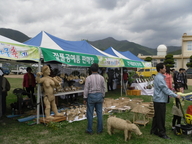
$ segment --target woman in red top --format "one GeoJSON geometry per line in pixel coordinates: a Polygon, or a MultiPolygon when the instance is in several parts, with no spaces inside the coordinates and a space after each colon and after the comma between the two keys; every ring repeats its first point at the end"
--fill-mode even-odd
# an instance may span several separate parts
{"type": "MultiPolygon", "coordinates": [[[[170,90],[173,90],[173,88],[172,84],[173,80],[172,76],[170,72],[170,68],[168,67],[166,67],[166,73],[164,74],[165,76],[165,81],[167,85],[170,90]]],[[[168,98],[168,102],[166,103],[169,103],[169,95],[168,98]]]]}
{"type": "Polygon", "coordinates": [[[31,67],[27,67],[27,72],[24,76],[23,81],[23,89],[26,89],[27,92],[30,93],[29,97],[30,99],[32,95],[32,98],[34,104],[36,101],[36,99],[34,93],[34,89],[36,85],[35,77],[33,73],[31,73],[32,71],[31,67]]]}
{"type": "Polygon", "coordinates": [[[170,68],[168,67],[166,67],[166,73],[164,74],[165,76],[165,80],[167,85],[170,90],[172,90],[173,89],[172,84],[173,80],[172,76],[170,72],[170,68]]]}

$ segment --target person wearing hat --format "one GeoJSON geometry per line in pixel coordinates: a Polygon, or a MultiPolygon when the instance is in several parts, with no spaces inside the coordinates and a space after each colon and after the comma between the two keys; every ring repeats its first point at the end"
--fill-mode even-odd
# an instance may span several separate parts
{"type": "Polygon", "coordinates": [[[28,97],[32,99],[33,103],[36,103],[36,99],[34,94],[34,90],[36,86],[36,83],[34,73],[33,75],[31,67],[27,67],[27,70],[26,68],[27,73],[25,75],[24,73],[23,82],[23,89],[24,89],[29,93],[28,97]]]}

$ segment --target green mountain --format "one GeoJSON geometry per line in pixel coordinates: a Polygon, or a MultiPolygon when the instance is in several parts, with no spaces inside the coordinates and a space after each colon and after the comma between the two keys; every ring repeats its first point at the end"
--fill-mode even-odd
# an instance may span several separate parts
{"type": "MultiPolygon", "coordinates": [[[[109,37],[104,39],[95,41],[88,41],[88,43],[89,43],[97,48],[101,50],[104,50],[110,47],[112,47],[118,51],[129,51],[135,55],[137,56],[140,53],[144,55],[156,55],[157,53],[157,49],[154,49],[143,46],[133,42],[130,42],[126,40],[119,41],[114,39],[115,38],[109,37]]],[[[4,36],[22,43],[31,38],[21,32],[12,29],[0,28],[0,35],[4,36]]],[[[181,54],[181,47],[177,46],[168,46],[167,49],[168,54],[173,54],[178,55],[176,54],[181,54]]]]}
{"type": "Polygon", "coordinates": [[[168,54],[179,55],[181,54],[181,46],[169,46],[167,47],[168,51],[168,54]]]}
{"type": "MultiPolygon", "coordinates": [[[[157,53],[157,49],[154,49],[150,48],[137,44],[133,42],[130,42],[126,40],[119,41],[114,39],[115,38],[109,37],[108,38],[100,40],[94,41],[88,41],[90,44],[102,50],[104,50],[110,47],[112,47],[118,51],[129,51],[133,53],[133,54],[137,56],[140,53],[144,55],[156,55],[157,53]]],[[[168,54],[171,53],[181,54],[181,47],[175,46],[168,46],[167,49],[168,54]]]]}
{"type": "Polygon", "coordinates": [[[114,39],[115,38],[109,37],[107,38],[102,40],[92,41],[88,41],[90,44],[102,50],[104,50],[110,47],[112,47],[118,51],[129,51],[136,55],[139,53],[142,53],[144,55],[154,55],[156,53],[156,49],[152,49],[144,46],[142,46],[133,42],[130,42],[126,40],[119,41],[114,39]]]}
{"type": "Polygon", "coordinates": [[[26,35],[16,30],[8,29],[4,28],[0,28],[0,35],[4,36],[11,39],[22,43],[25,42],[25,41],[30,39],[31,38],[26,35]]]}

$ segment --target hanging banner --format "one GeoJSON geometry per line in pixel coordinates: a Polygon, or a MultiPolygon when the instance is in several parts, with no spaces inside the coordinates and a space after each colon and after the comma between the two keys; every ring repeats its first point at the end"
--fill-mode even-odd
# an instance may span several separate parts
{"type": "Polygon", "coordinates": [[[98,63],[99,60],[98,60],[97,56],[93,55],[83,54],[73,52],[65,51],[56,50],[44,48],[41,48],[41,49],[44,59],[45,62],[51,61],[55,61],[63,63],[70,65],[79,66],[84,66],[88,67],[94,63],[98,63]]]}
{"type": "Polygon", "coordinates": [[[102,67],[124,67],[124,63],[122,59],[120,58],[116,58],[101,56],[97,56],[99,59],[99,66],[102,67]]]}
{"type": "Polygon", "coordinates": [[[98,63],[100,67],[120,67],[124,66],[123,61],[121,59],[117,58],[111,58],[103,56],[99,56],[86,54],[77,53],[73,52],[65,51],[56,50],[44,48],[41,47],[41,49],[44,59],[45,62],[51,61],[55,61],[63,63],[70,65],[79,66],[83,66],[88,67],[92,65],[94,63],[98,63]]]}
{"type": "Polygon", "coordinates": [[[13,60],[29,60],[38,62],[40,58],[40,56],[38,47],[31,46],[25,45],[15,44],[11,43],[3,42],[0,41],[0,58],[8,59],[13,60]]]}
{"type": "Polygon", "coordinates": [[[147,68],[151,67],[152,67],[152,66],[151,62],[142,62],[144,66],[145,67],[149,67],[147,68]]]}
{"type": "Polygon", "coordinates": [[[138,68],[143,68],[144,66],[142,62],[140,61],[129,60],[123,59],[125,67],[129,67],[138,68]]]}

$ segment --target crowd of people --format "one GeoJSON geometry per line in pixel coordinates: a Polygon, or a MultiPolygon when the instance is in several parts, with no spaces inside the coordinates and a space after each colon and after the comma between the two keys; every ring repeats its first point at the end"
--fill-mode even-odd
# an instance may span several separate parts
{"type": "Polygon", "coordinates": [[[115,80],[120,81],[121,77],[120,79],[120,70],[116,68],[114,69],[110,68],[106,69],[107,68],[102,68],[98,70],[98,73],[104,77],[105,83],[105,90],[106,92],[111,91],[115,90],[114,89],[114,82],[115,80]]]}
{"type": "MultiPolygon", "coordinates": [[[[175,129],[175,124],[181,124],[181,119],[182,115],[180,109],[182,108],[178,105],[178,101],[182,97],[175,92],[184,92],[185,89],[188,89],[187,82],[187,77],[184,69],[180,67],[179,72],[175,70],[165,66],[166,65],[162,63],[158,63],[156,67],[158,73],[154,79],[154,93],[153,97],[154,109],[154,115],[153,119],[150,133],[158,136],[164,139],[172,139],[166,135],[166,130],[165,126],[166,108],[166,104],[169,103],[169,98],[171,97],[175,98],[174,101],[172,111],[173,116],[172,123],[172,129],[175,129]]],[[[114,79],[121,79],[120,73],[117,68],[115,70],[108,68],[108,70],[105,68],[100,69],[100,73],[98,64],[95,63],[90,66],[90,75],[86,78],[84,90],[84,102],[87,106],[87,118],[88,122],[87,126],[86,133],[93,134],[92,123],[93,125],[93,113],[95,108],[97,115],[97,133],[99,134],[103,132],[102,108],[105,95],[105,93],[109,91],[113,91],[113,83],[114,79]]],[[[36,82],[35,77],[32,71],[31,67],[27,67],[27,72],[23,78],[23,88],[29,93],[29,97],[36,103],[36,99],[34,95],[34,89],[36,86],[36,82]]],[[[6,99],[7,93],[10,89],[10,85],[7,79],[3,77],[3,73],[0,78],[2,85],[2,98],[3,106],[2,104],[3,114],[5,114],[6,110],[6,99]]],[[[126,69],[124,69],[123,76],[123,82],[126,83],[128,82],[128,78],[129,76],[126,69]]],[[[49,73],[47,76],[51,73],[51,67],[49,73]]],[[[43,73],[44,77],[46,75],[43,73]]],[[[49,68],[48,66],[45,68],[49,68]]]]}

